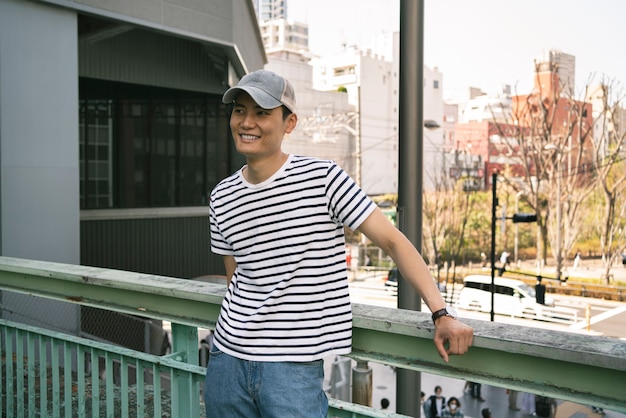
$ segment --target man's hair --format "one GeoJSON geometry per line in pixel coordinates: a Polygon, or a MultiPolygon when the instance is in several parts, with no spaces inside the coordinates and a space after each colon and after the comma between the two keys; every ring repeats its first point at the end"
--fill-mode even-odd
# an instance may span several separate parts
{"type": "MultiPolygon", "coordinates": [[[[282,111],[282,116],[284,122],[293,112],[283,105],[282,107],[281,105],[282,111]]],[[[233,114],[232,113],[234,109],[234,101],[230,103],[226,104],[227,108],[227,115],[233,114]]]]}
{"type": "Polygon", "coordinates": [[[285,121],[293,112],[287,108],[287,107],[283,105],[282,108],[283,117],[283,121],[285,121]]]}

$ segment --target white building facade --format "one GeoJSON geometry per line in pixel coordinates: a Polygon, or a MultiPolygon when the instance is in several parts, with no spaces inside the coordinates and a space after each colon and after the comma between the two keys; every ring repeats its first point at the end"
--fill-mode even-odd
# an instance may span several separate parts
{"type": "Polygon", "coordinates": [[[283,148],[286,152],[334,160],[354,178],[358,178],[355,156],[355,116],[354,106],[349,103],[348,96],[345,92],[317,90],[313,88],[313,67],[308,64],[308,59],[303,55],[284,51],[268,54],[268,62],[265,69],[281,74],[291,82],[296,93],[296,112],[298,116],[298,124],[296,128],[283,142],[283,148]]]}
{"type": "MultiPolygon", "coordinates": [[[[379,35],[375,53],[370,49],[364,51],[355,46],[348,46],[343,53],[312,58],[308,50],[308,25],[286,20],[286,9],[280,9],[280,3],[270,1],[263,7],[257,6],[259,25],[268,59],[266,68],[287,77],[293,84],[297,94],[299,126],[284,143],[285,150],[292,153],[332,159],[348,172],[369,195],[395,194],[398,190],[399,76],[399,33],[379,35]],[[261,10],[269,11],[283,10],[283,14],[274,12],[262,14],[261,10]]],[[[424,67],[424,118],[439,127],[443,126],[443,77],[437,68],[424,67]]],[[[437,128],[430,130],[424,129],[423,141],[424,157],[424,188],[434,188],[434,173],[443,168],[444,129],[437,128]]]]}
{"type": "MultiPolygon", "coordinates": [[[[398,178],[397,168],[398,138],[398,120],[397,97],[397,77],[393,72],[392,63],[375,56],[365,54],[357,50],[353,49],[343,54],[320,58],[313,60],[314,72],[314,88],[319,90],[334,91],[345,89],[349,102],[354,108],[354,117],[344,116],[353,123],[351,131],[355,137],[355,158],[356,172],[355,177],[365,191],[371,195],[376,195],[397,192],[398,178]]],[[[334,118],[339,119],[343,115],[338,115],[334,118]]]]}
{"type": "MultiPolygon", "coordinates": [[[[358,116],[358,132],[360,139],[356,145],[357,153],[356,157],[361,187],[370,195],[395,194],[398,190],[399,92],[399,33],[393,35],[393,53],[382,51],[378,54],[351,48],[339,55],[317,58],[312,61],[314,68],[314,88],[329,91],[345,88],[358,116]],[[395,58],[389,60],[389,55],[395,58]]],[[[424,66],[424,109],[423,120],[434,121],[440,128],[443,124],[443,77],[437,68],[432,69],[424,66]]],[[[423,139],[424,161],[424,189],[433,188],[433,182],[429,180],[433,172],[441,168],[440,157],[443,146],[444,129],[438,128],[431,130],[425,128],[423,139]]]]}

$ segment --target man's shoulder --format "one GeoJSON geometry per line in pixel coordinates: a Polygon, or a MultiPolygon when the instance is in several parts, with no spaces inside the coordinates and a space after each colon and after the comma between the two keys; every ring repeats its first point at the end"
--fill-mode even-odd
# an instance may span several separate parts
{"type": "Polygon", "coordinates": [[[329,159],[325,159],[317,157],[298,155],[293,155],[291,161],[292,165],[305,165],[309,164],[320,165],[325,165],[327,166],[336,165],[336,163],[329,159]]]}
{"type": "Polygon", "coordinates": [[[240,170],[232,174],[218,182],[214,187],[211,192],[211,196],[214,197],[220,194],[225,193],[230,193],[233,187],[238,187],[241,183],[240,170]]]}
{"type": "Polygon", "coordinates": [[[315,174],[314,176],[326,177],[336,172],[339,173],[344,171],[333,160],[316,157],[294,155],[291,159],[290,166],[285,172],[286,176],[298,175],[302,175],[306,174],[308,176],[315,174]]]}

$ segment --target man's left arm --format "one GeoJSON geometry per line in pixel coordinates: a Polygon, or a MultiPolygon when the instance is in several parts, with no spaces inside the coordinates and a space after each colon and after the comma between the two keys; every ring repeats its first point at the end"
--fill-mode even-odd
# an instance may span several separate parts
{"type": "MultiPolygon", "coordinates": [[[[419,294],[432,312],[445,308],[446,304],[425,262],[413,244],[408,240],[406,236],[391,224],[380,209],[376,208],[360,226],[357,230],[364,234],[375,244],[390,256],[396,264],[403,278],[405,278],[419,294]]],[[[435,320],[435,328],[434,344],[441,357],[447,362],[450,354],[464,354],[472,344],[473,338],[473,329],[465,324],[449,316],[443,316],[435,320]]]]}

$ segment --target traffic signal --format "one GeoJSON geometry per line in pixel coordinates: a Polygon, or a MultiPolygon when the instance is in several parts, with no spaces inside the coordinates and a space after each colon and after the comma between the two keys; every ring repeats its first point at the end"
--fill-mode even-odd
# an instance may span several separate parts
{"type": "Polygon", "coordinates": [[[512,219],[513,223],[527,223],[536,222],[537,220],[537,215],[535,214],[523,213],[517,213],[513,215],[512,219]]]}

